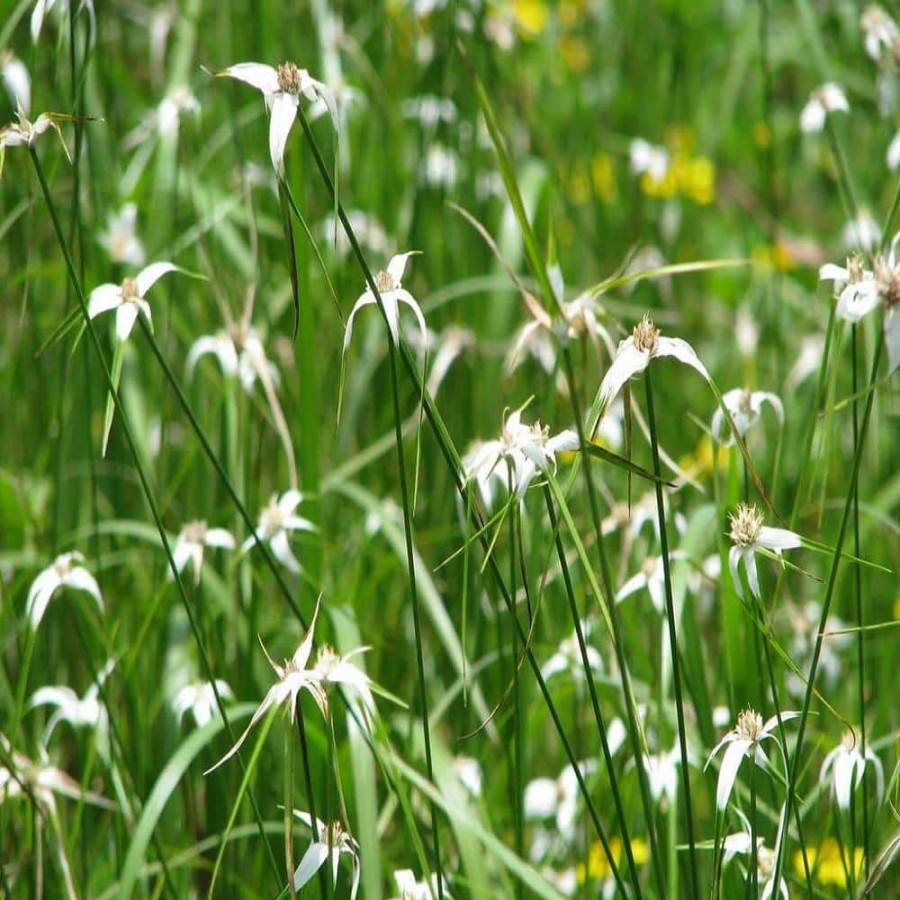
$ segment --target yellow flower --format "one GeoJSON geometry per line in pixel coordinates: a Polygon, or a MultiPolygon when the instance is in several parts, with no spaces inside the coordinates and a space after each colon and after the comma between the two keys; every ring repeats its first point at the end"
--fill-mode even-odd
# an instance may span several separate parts
{"type": "Polygon", "coordinates": [[[582,73],[588,69],[591,61],[590,51],[585,41],[578,37],[568,35],[561,38],[559,45],[560,54],[567,67],[577,73],[582,73]]]}
{"type": "Polygon", "coordinates": [[[753,126],[753,139],[756,146],[760,149],[768,149],[771,144],[771,130],[765,122],[759,121],[753,126]]]}
{"type": "Polygon", "coordinates": [[[549,14],[546,4],[540,0],[513,0],[512,5],[513,14],[517,23],[527,36],[535,36],[541,33],[547,25],[549,14]]]}
{"type": "Polygon", "coordinates": [[[591,179],[585,169],[584,164],[576,164],[563,173],[563,180],[566,192],[569,197],[574,203],[578,205],[586,203],[590,199],[591,193],[591,179]]]}
{"type": "MultiPolygon", "coordinates": [[[[840,846],[834,838],[826,838],[819,847],[813,846],[807,847],[807,859],[813,875],[820,885],[837,887],[841,889],[846,888],[848,881],[848,873],[845,867],[849,868],[850,862],[849,855],[842,858],[840,846]]],[[[864,875],[864,854],[862,848],[854,849],[852,866],[855,871],[855,880],[859,881],[864,875]]],[[[805,877],[802,853],[798,850],[793,857],[795,872],[801,877],[805,877]]]]}
{"type": "Polygon", "coordinates": [[[675,195],[677,187],[677,181],[673,165],[662,179],[655,178],[650,172],[646,172],[641,176],[640,183],[641,188],[645,195],[651,198],[658,199],[662,199],[669,198],[675,195]]]}
{"type": "MultiPolygon", "coordinates": [[[[714,459],[713,443],[709,435],[704,435],[699,441],[693,453],[683,457],[679,460],[679,464],[682,469],[695,477],[703,477],[708,475],[713,471],[714,459]]],[[[730,451],[728,447],[718,444],[715,454],[715,465],[720,471],[727,468],[730,451]]]]}
{"type": "Polygon", "coordinates": [[[665,144],[674,152],[689,155],[695,146],[695,137],[693,128],[685,124],[673,124],[666,129],[665,144]]]}
{"type": "Polygon", "coordinates": [[[592,177],[595,190],[597,194],[604,202],[612,204],[616,202],[618,198],[617,184],[615,174],[614,160],[609,154],[600,153],[592,160],[592,177]]]}
{"type": "MultiPolygon", "coordinates": [[[[590,846],[587,865],[581,863],[577,866],[576,875],[579,884],[584,884],[587,879],[596,882],[601,881],[612,875],[608,860],[600,842],[595,842],[590,846]]],[[[649,851],[647,843],[643,839],[637,838],[631,841],[632,854],[636,865],[641,865],[646,862],[649,857],[649,851]]],[[[609,842],[611,851],[618,865],[622,862],[623,852],[623,846],[620,838],[612,837],[609,842]]]]}

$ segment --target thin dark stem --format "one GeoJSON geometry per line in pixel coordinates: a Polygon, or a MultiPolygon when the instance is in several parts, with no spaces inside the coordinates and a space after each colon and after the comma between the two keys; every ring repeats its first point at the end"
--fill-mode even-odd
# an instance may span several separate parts
{"type": "Polygon", "coordinates": [[[565,587],[591,703],[600,738],[602,751],[621,833],[623,846],[636,897],[640,898],[642,894],[636,863],[633,855],[626,817],[619,790],[612,757],[607,738],[605,722],[600,707],[592,670],[588,657],[586,643],[575,599],[574,589],[560,534],[558,521],[549,488],[544,487],[544,495],[565,587]]]}
{"type": "Polygon", "coordinates": [[[693,826],[693,809],[690,790],[689,763],[682,693],[681,675],[676,632],[676,625],[669,559],[668,542],[658,443],[656,428],[650,368],[644,374],[648,424],[651,438],[651,448],[654,468],[656,497],[664,578],[665,596],[671,658],[681,761],[681,770],[685,801],[685,816],[688,834],[689,856],[689,866],[691,877],[692,896],[700,897],[693,826]]]}
{"type": "MultiPolygon", "coordinates": [[[[402,426],[403,419],[399,403],[399,386],[395,346],[392,338],[389,334],[390,349],[389,353],[396,445],[401,491],[401,503],[403,512],[406,552],[414,625],[419,694],[422,708],[422,723],[424,742],[426,769],[429,781],[434,783],[432,754],[427,693],[424,666],[423,641],[420,609],[415,570],[415,555],[413,545],[413,527],[406,473],[402,426]]],[[[429,801],[433,847],[433,867],[437,877],[438,900],[443,900],[443,877],[436,803],[429,801]]]]}
{"type": "MultiPolygon", "coordinates": [[[[317,830],[317,817],[309,757],[309,751],[305,729],[305,724],[301,708],[299,694],[296,701],[295,712],[306,786],[310,816],[313,824],[312,828],[314,839],[318,839],[317,830]]],[[[326,867],[319,868],[319,878],[323,898],[330,895],[330,881],[327,876],[326,867]]],[[[325,823],[327,828],[331,823],[325,823]]]]}
{"type": "MultiPolygon", "coordinates": [[[[802,707],[795,750],[791,762],[786,803],[785,821],[788,820],[800,771],[801,752],[820,658],[838,574],[856,489],[864,444],[875,396],[874,387],[885,341],[879,339],[874,357],[870,376],[866,403],[861,422],[852,465],[849,493],[846,500],[827,582],[824,600],[802,707]]],[[[777,885],[783,863],[783,847],[786,841],[782,841],[777,853],[774,877],[777,885]]]]}

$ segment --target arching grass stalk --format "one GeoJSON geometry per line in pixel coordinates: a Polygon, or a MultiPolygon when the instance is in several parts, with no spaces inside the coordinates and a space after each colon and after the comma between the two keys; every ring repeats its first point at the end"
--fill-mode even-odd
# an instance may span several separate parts
{"type": "Polygon", "coordinates": [[[681,771],[685,802],[685,815],[688,839],[692,897],[700,897],[693,823],[693,809],[690,790],[689,763],[683,705],[680,664],[678,652],[674,606],[669,559],[667,530],[653,398],[651,368],[644,371],[644,377],[648,424],[650,432],[657,508],[668,627],[679,742],[681,761],[681,771]]]}
{"type": "MultiPolygon", "coordinates": [[[[425,415],[466,510],[471,512],[473,528],[485,553],[489,548],[489,541],[484,529],[483,518],[472,499],[458,453],[447,428],[428,390],[423,387],[421,375],[410,351],[401,338],[396,346],[390,345],[397,353],[407,372],[424,407],[425,415]]],[[[526,656],[569,763],[573,768],[577,783],[597,835],[610,863],[611,874],[621,892],[625,895],[626,889],[612,855],[607,838],[569,740],[525,633],[517,619],[513,619],[520,639],[525,647],[526,656]]],[[[380,309],[384,311],[375,280],[342,205],[338,204],[339,219],[350,244],[351,250],[380,309]]],[[[302,109],[299,109],[298,117],[324,184],[333,195],[333,185],[326,165],[302,109]]],[[[501,595],[508,612],[512,613],[513,600],[493,555],[488,555],[488,567],[501,595]]]]}
{"type": "MultiPolygon", "coordinates": [[[[183,607],[187,615],[205,674],[211,685],[217,706],[230,739],[234,740],[234,734],[216,682],[197,621],[182,580],[175,564],[171,546],[165,531],[158,506],[141,459],[129,420],[115,386],[93,322],[88,314],[87,302],[68,247],[64,238],[56,209],[41,165],[34,148],[29,148],[31,158],[47,207],[88,334],[109,391],[119,415],[124,435],[134,462],[134,467],[156,528],[159,534],[169,568],[173,575],[183,607]]],[[[280,877],[278,865],[254,796],[248,792],[260,834],[267,849],[270,862],[277,877],[280,877]]]]}
{"type": "Polygon", "coordinates": [[[600,707],[592,670],[587,653],[587,647],[575,598],[573,585],[561,538],[558,519],[555,512],[549,487],[544,486],[544,496],[570,610],[596,725],[600,738],[602,752],[623,844],[623,848],[635,892],[635,897],[640,900],[642,893],[637,867],[634,859],[626,816],[622,802],[608,741],[604,718],[600,707]]]}
{"type": "MultiPolygon", "coordinates": [[[[597,549],[603,593],[603,601],[607,609],[613,646],[622,683],[624,705],[629,726],[628,730],[638,779],[654,874],[660,896],[665,895],[665,884],[654,810],[645,763],[645,751],[638,722],[637,710],[633,700],[628,666],[624,651],[624,645],[606,553],[601,517],[597,502],[598,493],[595,488],[590,461],[586,460],[582,466],[597,549]]],[[[584,422],[576,387],[570,349],[568,345],[563,344],[563,356],[568,389],[573,408],[574,421],[580,445],[587,446],[584,422]]],[[[626,841],[625,846],[630,869],[634,872],[636,868],[630,843],[626,841]]],[[[622,824],[624,835],[624,821],[623,817],[622,824]]]]}
{"type": "MultiPolygon", "coordinates": [[[[880,337],[875,351],[868,387],[868,393],[852,464],[849,488],[835,546],[824,599],[800,716],[796,744],[790,767],[786,803],[785,822],[789,821],[794,796],[800,771],[800,761],[805,730],[812,699],[817,671],[825,636],[828,618],[835,589],[854,499],[865,440],[875,396],[874,390],[885,341],[880,337]]],[[[785,839],[777,849],[773,882],[777,885],[782,870],[785,839]]]]}

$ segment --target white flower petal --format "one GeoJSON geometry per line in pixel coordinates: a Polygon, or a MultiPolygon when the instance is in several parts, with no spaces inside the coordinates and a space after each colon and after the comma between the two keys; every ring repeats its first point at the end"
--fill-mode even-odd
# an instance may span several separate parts
{"type": "Polygon", "coordinates": [[[353,321],[357,312],[364,306],[376,303],[374,295],[368,289],[358,299],[352,309],[346,323],[343,344],[343,352],[345,352],[351,340],[353,327],[353,321]]]}
{"type": "Polygon", "coordinates": [[[739,563],[744,554],[743,550],[738,546],[732,546],[729,551],[729,566],[734,586],[737,594],[739,598],[744,599],[743,588],[739,570],[739,563]]]}
{"type": "Polygon", "coordinates": [[[301,567],[299,562],[294,555],[291,550],[286,532],[281,531],[272,537],[270,544],[272,552],[276,559],[280,562],[288,569],[295,574],[301,573],[301,567]]]}
{"type": "Polygon", "coordinates": [[[293,876],[294,890],[300,890],[304,887],[327,860],[329,852],[327,844],[316,841],[311,844],[304,855],[293,876]]]}
{"type": "Polygon", "coordinates": [[[143,269],[136,275],[135,280],[140,297],[144,297],[151,287],[163,276],[173,271],[177,270],[177,266],[169,262],[164,261],[151,264],[143,269]]]}
{"type": "Polygon", "coordinates": [[[409,251],[404,253],[393,256],[387,266],[386,270],[393,280],[395,285],[400,285],[402,280],[409,257],[417,253],[417,251],[409,251]]]}
{"type": "Polygon", "coordinates": [[[716,801],[717,809],[724,810],[727,806],[741,763],[745,756],[750,745],[750,741],[737,739],[732,741],[727,748],[723,757],[718,778],[716,794],[716,801]]]}
{"type": "Polygon", "coordinates": [[[799,535],[792,531],[785,529],[761,526],[757,543],[761,546],[776,552],[780,552],[783,550],[796,548],[801,546],[801,539],[799,535]]]}
{"type": "Polygon", "coordinates": [[[234,549],[235,545],[235,539],[231,533],[225,529],[219,528],[214,528],[207,530],[204,543],[208,546],[229,549],[234,549]]]}
{"type": "Polygon", "coordinates": [[[116,334],[119,341],[125,341],[129,337],[139,313],[137,305],[131,301],[120,305],[116,314],[116,334]]]}
{"type": "Polygon", "coordinates": [[[290,489],[284,492],[278,500],[278,509],[283,517],[287,517],[293,514],[297,507],[303,500],[302,494],[297,489],[290,489]]]}
{"type": "Polygon", "coordinates": [[[554,780],[547,778],[539,778],[530,782],[526,787],[524,797],[524,811],[526,818],[533,819],[547,818],[555,814],[559,802],[557,785],[554,780]]]}
{"type": "Polygon", "coordinates": [[[627,381],[636,374],[645,370],[650,362],[649,354],[642,352],[635,347],[633,337],[629,337],[620,343],[614,359],[602,382],[599,391],[601,410],[605,410],[613,401],[627,381]]]}
{"type": "MultiPolygon", "coordinates": [[[[406,289],[400,289],[394,292],[394,296],[396,300],[405,304],[412,310],[417,319],[423,342],[427,339],[427,330],[425,320],[418,303],[406,289]]],[[[397,336],[395,334],[395,341],[397,336]]]]}
{"type": "Polygon", "coordinates": [[[85,569],[80,567],[76,567],[64,578],[64,583],[68,586],[75,589],[84,591],[92,595],[96,601],[99,608],[102,614],[103,608],[103,601],[99,586],[93,575],[85,569]]]}
{"type": "Polygon", "coordinates": [[[900,317],[892,307],[886,314],[884,322],[885,339],[888,357],[888,378],[900,367],[900,317]]]}
{"type": "Polygon", "coordinates": [[[298,98],[294,95],[278,91],[273,97],[271,104],[269,139],[270,157],[276,172],[280,178],[284,178],[284,164],[283,160],[286,143],[298,109],[298,98]]]}
{"type": "Polygon", "coordinates": [[[224,70],[219,74],[230,77],[248,84],[267,95],[275,93],[280,90],[276,69],[268,65],[251,62],[238,64],[224,70]]]}
{"type": "Polygon", "coordinates": [[[709,374],[691,346],[681,338],[659,337],[655,356],[671,356],[683,363],[692,367],[708,381],[710,380],[709,374]]]}
{"type": "Polygon", "coordinates": [[[89,297],[88,310],[89,318],[93,319],[98,315],[116,308],[122,303],[122,299],[121,286],[114,284],[108,283],[99,286],[92,291],[89,297]]]}

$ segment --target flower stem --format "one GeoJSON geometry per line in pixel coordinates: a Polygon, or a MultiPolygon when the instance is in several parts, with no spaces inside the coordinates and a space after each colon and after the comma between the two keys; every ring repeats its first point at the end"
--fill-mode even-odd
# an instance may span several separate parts
{"type": "Polygon", "coordinates": [[[682,693],[680,664],[678,652],[674,606],[669,559],[668,542],[658,442],[655,419],[651,374],[649,366],[644,374],[648,424],[651,438],[651,448],[653,461],[659,532],[664,575],[664,584],[670,648],[672,660],[673,682],[681,759],[681,771],[685,802],[685,815],[688,835],[689,855],[689,865],[691,877],[691,896],[700,897],[696,858],[696,850],[693,829],[693,809],[690,790],[689,763],[682,693]]]}
{"type": "MultiPolygon", "coordinates": [[[[791,760],[786,801],[785,822],[789,819],[800,770],[801,754],[805,729],[809,714],[818,666],[824,641],[828,618],[835,589],[859,474],[864,444],[875,396],[874,389],[885,341],[879,339],[874,356],[865,406],[855,448],[850,480],[850,487],[845,503],[826,586],[825,594],[801,711],[795,749],[791,760]]],[[[777,852],[773,883],[778,884],[783,862],[783,847],[786,841],[782,841],[777,852]]]]}

